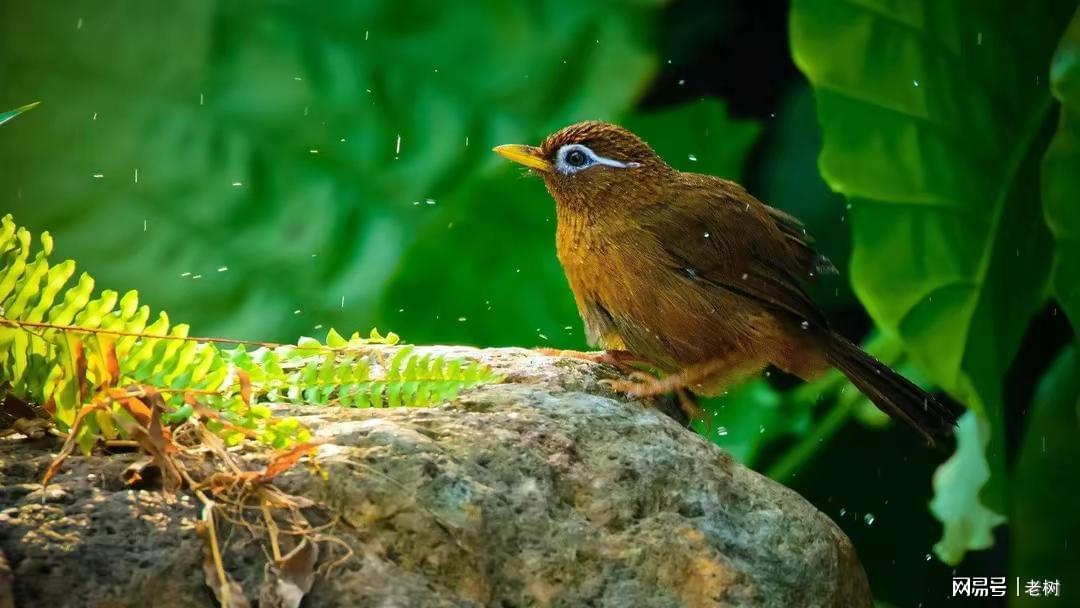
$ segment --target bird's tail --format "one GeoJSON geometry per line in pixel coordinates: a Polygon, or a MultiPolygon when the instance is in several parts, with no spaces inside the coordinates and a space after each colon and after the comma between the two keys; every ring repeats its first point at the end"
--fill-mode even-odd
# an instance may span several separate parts
{"type": "Polygon", "coordinates": [[[953,410],[839,334],[831,333],[826,342],[826,360],[841,372],[880,409],[894,419],[902,421],[910,425],[925,437],[932,446],[936,440],[949,436],[956,424],[957,415],[953,410]]]}

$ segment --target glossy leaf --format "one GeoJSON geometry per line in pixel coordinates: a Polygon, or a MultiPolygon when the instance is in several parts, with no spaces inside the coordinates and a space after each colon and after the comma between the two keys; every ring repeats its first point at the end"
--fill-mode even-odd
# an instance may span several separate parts
{"type": "MultiPolygon", "coordinates": [[[[1027,427],[1013,473],[1010,514],[1012,537],[1010,564],[1014,575],[1026,580],[1036,577],[1040,579],[1064,579],[1067,573],[1080,573],[1080,560],[1071,544],[1080,534],[1080,521],[1077,517],[1073,493],[1080,485],[1080,391],[1080,374],[1075,347],[1069,347],[1054,363],[1036,390],[1027,419],[1027,427]]],[[[1021,596],[1017,601],[1016,606],[1040,606],[1046,599],[1021,596]]]]}
{"type": "Polygon", "coordinates": [[[1061,104],[1060,116],[1057,131],[1043,160],[1042,182],[1044,210],[1047,224],[1055,240],[1055,256],[1053,276],[1054,291],[1074,327],[1080,327],[1080,170],[1080,55],[1080,7],[1079,7],[1057,49],[1050,66],[1051,91],[1061,104]]]}
{"type": "Polygon", "coordinates": [[[974,411],[968,411],[961,419],[956,433],[957,445],[955,453],[935,472],[933,483],[935,493],[929,509],[944,525],[944,536],[933,548],[940,560],[952,565],[959,563],[968,550],[987,549],[993,545],[992,529],[1005,521],[1005,517],[982,504],[979,494],[992,473],[983,453],[990,438],[989,423],[974,411]]]}
{"type": "MultiPolygon", "coordinates": [[[[1001,2],[899,3],[882,0],[797,0],[792,7],[791,34],[795,62],[813,84],[824,141],[819,166],[828,184],[849,199],[853,229],[852,280],[857,295],[886,334],[901,338],[916,364],[936,383],[991,422],[988,455],[993,480],[984,497],[995,511],[1004,512],[1004,457],[1000,384],[1031,316],[1043,303],[1049,268],[1050,237],[1040,213],[1038,169],[1052,127],[1053,105],[1044,76],[1057,36],[1075,8],[1075,1],[1047,0],[1017,4],[1001,2]]],[[[963,537],[976,542],[989,536],[988,529],[960,534],[946,527],[945,539],[963,537]]],[[[977,511],[967,520],[986,525],[997,520],[982,515],[978,501],[966,503],[977,511]]]]}

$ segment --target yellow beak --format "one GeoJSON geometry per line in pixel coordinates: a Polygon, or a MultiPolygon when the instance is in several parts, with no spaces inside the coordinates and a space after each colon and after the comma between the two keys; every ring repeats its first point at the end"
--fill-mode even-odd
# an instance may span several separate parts
{"type": "Polygon", "coordinates": [[[543,172],[550,172],[552,169],[552,165],[542,157],[540,149],[532,146],[511,144],[512,145],[501,145],[493,148],[493,151],[503,157],[530,168],[543,172]]]}

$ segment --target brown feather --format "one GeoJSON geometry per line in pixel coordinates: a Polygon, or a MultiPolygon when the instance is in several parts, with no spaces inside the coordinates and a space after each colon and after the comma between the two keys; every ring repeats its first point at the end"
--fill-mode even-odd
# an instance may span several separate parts
{"type": "Polygon", "coordinates": [[[565,173],[555,170],[540,173],[557,206],[557,253],[575,297],[591,344],[611,350],[628,350],[670,372],[705,366],[713,375],[698,390],[718,390],[771,364],[808,379],[830,366],[836,366],[881,409],[916,428],[929,439],[947,434],[955,422],[956,413],[834,332],[802,284],[836,268],[813,249],[814,241],[795,217],[761,203],[738,184],[712,176],[680,172],[667,165],[644,141],[621,127],[593,120],[566,127],[545,139],[538,152],[554,166],[561,147],[577,143],[623,166],[597,164],[577,172],[565,173]]]}

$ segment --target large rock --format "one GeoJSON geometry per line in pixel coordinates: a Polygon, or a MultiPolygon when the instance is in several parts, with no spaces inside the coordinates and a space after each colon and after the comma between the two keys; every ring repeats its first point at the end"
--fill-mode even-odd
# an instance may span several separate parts
{"type": "MultiPolygon", "coordinates": [[[[832,521],[790,490],[750,470],[646,404],[625,401],[604,390],[597,381],[610,371],[581,361],[548,357],[518,349],[433,349],[481,359],[507,374],[508,383],[474,390],[449,404],[433,408],[361,410],[301,408],[299,412],[318,435],[333,439],[318,452],[326,480],[299,466],[278,481],[282,488],[325,504],[322,519],[341,518],[331,532],[349,544],[356,555],[317,581],[304,606],[494,606],[503,608],[534,606],[671,607],[682,606],[859,607],[872,605],[866,578],[851,543],[832,521]]],[[[135,456],[73,457],[44,494],[37,483],[57,444],[0,440],[0,546],[12,565],[18,606],[213,606],[201,569],[202,547],[192,528],[199,511],[193,498],[125,489],[117,475],[135,456]]],[[[252,595],[262,577],[263,552],[246,531],[233,531],[227,553],[230,567],[252,595]]]]}

